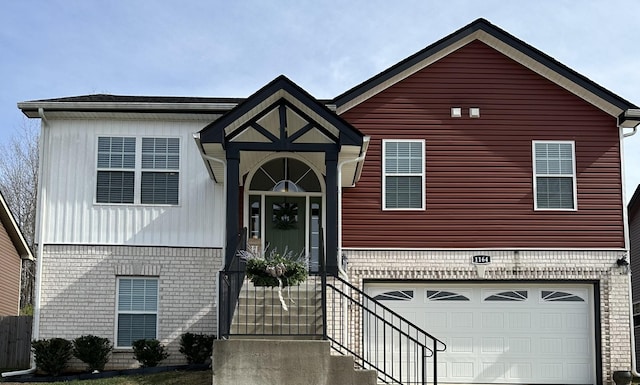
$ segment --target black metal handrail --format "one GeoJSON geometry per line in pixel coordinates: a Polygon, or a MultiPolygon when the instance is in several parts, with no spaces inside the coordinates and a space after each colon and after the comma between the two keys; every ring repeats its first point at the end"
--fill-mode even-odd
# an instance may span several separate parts
{"type": "Polygon", "coordinates": [[[247,229],[245,226],[238,236],[237,244],[235,246],[235,252],[232,259],[219,274],[219,316],[218,329],[219,338],[227,338],[230,333],[233,317],[243,283],[245,274],[245,262],[240,257],[240,251],[246,250],[247,238],[247,229]]]}
{"type": "Polygon", "coordinates": [[[354,356],[357,365],[365,369],[375,369],[378,373],[378,377],[381,382],[407,385],[412,384],[437,384],[437,353],[446,350],[446,344],[423,330],[340,277],[330,277],[330,282],[326,283],[327,293],[325,312],[329,323],[326,327],[327,333],[326,338],[331,341],[333,350],[354,356]],[[361,329],[354,324],[352,320],[361,320],[361,329]],[[356,327],[355,333],[345,325],[356,327]]]}
{"type": "Polygon", "coordinates": [[[243,282],[246,286],[238,300],[229,336],[275,337],[291,337],[313,339],[322,339],[323,333],[322,307],[320,297],[321,288],[320,277],[316,275],[309,275],[305,281],[295,286],[282,288],[279,292],[277,287],[256,287],[246,277],[243,282]],[[286,305],[287,309],[283,306],[282,302],[286,305]],[[281,303],[280,294],[283,299],[281,303]]]}
{"type": "Polygon", "coordinates": [[[246,261],[241,256],[241,251],[246,249],[246,228],[237,240],[239,245],[232,260],[220,274],[220,338],[227,338],[231,336],[253,336],[258,337],[293,336],[320,339],[324,336],[321,297],[322,273],[311,273],[303,283],[290,287],[285,287],[281,289],[268,287],[257,287],[246,278],[246,261]],[[282,303],[279,296],[283,298],[282,303]]]}

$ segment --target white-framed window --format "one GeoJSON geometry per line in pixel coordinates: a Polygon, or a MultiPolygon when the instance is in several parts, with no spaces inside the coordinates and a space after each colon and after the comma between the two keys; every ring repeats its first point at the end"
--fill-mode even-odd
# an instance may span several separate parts
{"type": "Polygon", "coordinates": [[[165,204],[178,205],[179,180],[179,172],[178,174],[180,160],[179,155],[180,144],[178,138],[142,138],[141,183],[141,204],[165,204]]]}
{"type": "Polygon", "coordinates": [[[116,332],[116,347],[131,347],[133,342],[139,339],[157,339],[158,311],[158,279],[145,277],[118,277],[117,282],[117,288],[116,309],[117,313],[116,332]]]}
{"type": "Polygon", "coordinates": [[[576,210],[577,206],[575,159],[575,143],[571,141],[533,141],[533,165],[534,177],[533,181],[534,191],[534,205],[536,210],[576,210]]]}
{"type": "Polygon", "coordinates": [[[179,199],[180,138],[150,137],[115,137],[98,137],[97,171],[96,190],[96,203],[125,204],[178,205],[179,199]]]}
{"type": "Polygon", "coordinates": [[[135,161],[136,139],[132,137],[98,137],[96,203],[134,203],[135,171],[135,161]]]}
{"type": "Polygon", "coordinates": [[[424,210],[425,206],[425,140],[394,140],[390,139],[382,141],[383,160],[382,164],[383,172],[382,184],[383,210],[424,210]]]}

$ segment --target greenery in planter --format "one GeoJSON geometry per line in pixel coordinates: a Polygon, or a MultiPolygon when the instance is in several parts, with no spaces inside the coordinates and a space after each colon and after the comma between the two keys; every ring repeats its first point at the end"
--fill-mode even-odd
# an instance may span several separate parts
{"type": "Polygon", "coordinates": [[[166,350],[165,346],[155,339],[141,339],[133,342],[132,346],[134,354],[134,358],[140,363],[143,368],[151,367],[155,367],[163,360],[169,357],[169,354],[166,350]]]}
{"type": "Polygon", "coordinates": [[[108,338],[104,338],[92,335],[84,335],[73,340],[73,355],[86,364],[89,371],[102,371],[109,360],[112,349],[113,348],[108,338]]]}
{"type": "Polygon", "coordinates": [[[58,338],[54,338],[50,339],[32,340],[32,350],[34,354],[37,368],[50,375],[55,376],[59,375],[66,367],[69,360],[72,356],[72,343],[66,339],[58,338]]]}
{"type": "Polygon", "coordinates": [[[306,280],[308,275],[308,262],[305,256],[301,253],[296,257],[292,251],[285,248],[284,253],[280,254],[275,248],[269,252],[266,251],[258,256],[248,251],[241,251],[240,255],[242,259],[246,260],[246,275],[255,286],[285,287],[298,285],[306,280]]]}
{"type": "Polygon", "coordinates": [[[211,358],[213,347],[213,343],[216,338],[216,335],[196,334],[187,332],[181,335],[180,346],[179,350],[186,358],[189,364],[203,364],[206,360],[211,358]]]}

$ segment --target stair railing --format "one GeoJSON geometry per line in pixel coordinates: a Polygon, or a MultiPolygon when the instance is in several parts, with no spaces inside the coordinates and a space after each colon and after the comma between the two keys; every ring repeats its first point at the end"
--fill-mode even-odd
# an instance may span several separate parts
{"type": "Polygon", "coordinates": [[[240,251],[246,250],[247,242],[247,228],[245,227],[238,235],[234,256],[231,261],[223,270],[219,272],[219,296],[218,307],[219,311],[218,334],[218,338],[228,338],[230,333],[232,321],[244,280],[246,268],[246,262],[240,258],[240,251]]]}
{"type": "Polygon", "coordinates": [[[331,341],[332,347],[337,352],[353,356],[357,365],[364,369],[373,369],[377,371],[379,380],[385,383],[409,385],[437,384],[438,374],[437,359],[438,353],[446,349],[445,343],[426,332],[340,277],[327,277],[325,307],[326,324],[325,329],[327,334],[325,338],[331,341]]]}

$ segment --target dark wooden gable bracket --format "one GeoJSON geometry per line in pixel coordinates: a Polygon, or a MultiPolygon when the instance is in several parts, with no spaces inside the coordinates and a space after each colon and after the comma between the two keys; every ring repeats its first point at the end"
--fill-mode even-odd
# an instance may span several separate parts
{"type": "Polygon", "coordinates": [[[336,136],[323,126],[314,120],[290,102],[284,99],[280,99],[258,114],[250,120],[230,133],[226,135],[223,145],[225,149],[229,150],[238,149],[243,150],[266,151],[297,151],[306,152],[313,151],[324,152],[331,151],[331,148],[340,145],[340,138],[336,136]],[[270,132],[257,121],[272,112],[277,108],[278,109],[279,119],[279,137],[277,137],[270,132]],[[287,130],[287,109],[291,110],[309,123],[290,136],[287,130]],[[334,143],[296,143],[296,140],[315,128],[334,143]],[[235,141],[236,138],[249,128],[255,130],[269,140],[269,142],[251,142],[235,141]]]}

